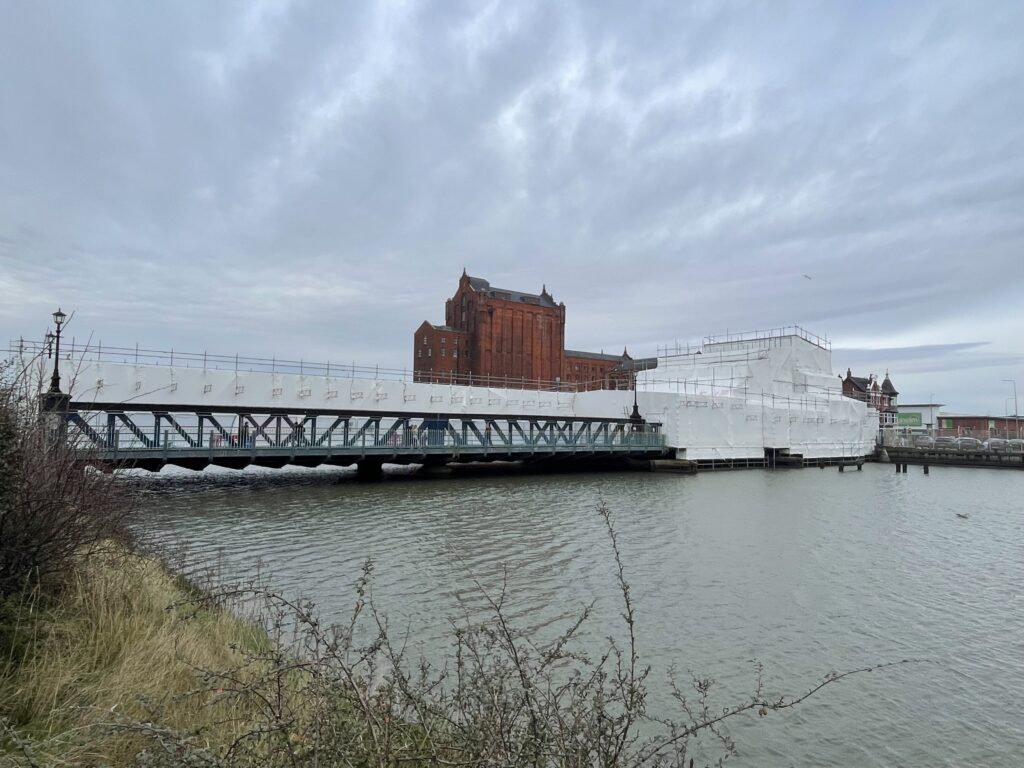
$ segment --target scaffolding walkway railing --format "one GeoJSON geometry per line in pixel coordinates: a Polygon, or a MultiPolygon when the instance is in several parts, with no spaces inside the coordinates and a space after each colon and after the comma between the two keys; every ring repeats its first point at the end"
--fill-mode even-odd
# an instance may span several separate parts
{"type": "MultiPolygon", "coordinates": [[[[82,344],[71,338],[61,342],[61,364],[68,362],[74,365],[103,362],[144,366],[191,368],[231,371],[238,373],[263,373],[386,381],[393,381],[547,391],[576,392],[615,387],[603,380],[571,382],[499,375],[480,375],[439,371],[418,371],[338,361],[312,361],[273,357],[267,358],[246,356],[150,349],[139,347],[121,347],[92,343],[82,344]]],[[[8,342],[8,357],[24,360],[47,358],[53,351],[45,341],[18,339],[8,342]]]]}

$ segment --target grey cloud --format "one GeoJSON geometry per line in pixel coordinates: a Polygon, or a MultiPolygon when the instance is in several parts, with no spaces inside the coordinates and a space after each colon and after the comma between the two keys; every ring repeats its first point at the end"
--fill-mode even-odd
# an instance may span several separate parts
{"type": "Polygon", "coordinates": [[[0,17],[0,191],[0,325],[11,335],[37,332],[55,303],[80,310],[76,321],[110,342],[268,355],[280,352],[407,366],[412,331],[424,317],[437,320],[463,266],[500,284],[537,290],[543,282],[568,308],[567,340],[572,346],[652,353],[656,344],[714,332],[801,323],[845,346],[893,347],[911,335],[918,349],[877,356],[911,375],[958,382],[945,400],[1000,400],[962,376],[976,365],[979,377],[1024,379],[1019,335],[993,333],[1024,292],[1024,64],[1019,41],[1024,9],[1013,3],[808,4],[688,3],[338,4],[271,1],[249,4],[3,6],[0,17]],[[957,316],[966,318],[957,338],[943,337],[957,316]],[[961,346],[973,337],[993,339],[985,348],[961,346]]]}

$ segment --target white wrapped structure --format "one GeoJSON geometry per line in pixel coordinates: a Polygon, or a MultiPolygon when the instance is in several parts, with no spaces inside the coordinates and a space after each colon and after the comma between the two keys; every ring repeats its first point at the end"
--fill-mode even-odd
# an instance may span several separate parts
{"type": "MultiPolygon", "coordinates": [[[[659,357],[657,368],[638,373],[636,399],[643,419],[659,423],[675,458],[702,461],[764,460],[767,455],[825,459],[853,459],[873,453],[879,416],[862,402],[842,397],[839,378],[832,373],[829,343],[797,327],[775,331],[707,338],[699,347],[669,350],[659,357]]],[[[243,359],[157,353],[135,351],[88,348],[62,354],[61,373],[73,403],[85,408],[96,403],[125,410],[187,407],[210,412],[285,410],[296,412],[336,412],[348,410],[364,413],[505,416],[627,418],[632,411],[634,392],[618,390],[576,392],[420,383],[397,371],[263,361],[259,366],[243,359]]],[[[47,381],[49,363],[40,354],[38,344],[11,349],[24,365],[38,363],[41,380],[47,381]]]]}

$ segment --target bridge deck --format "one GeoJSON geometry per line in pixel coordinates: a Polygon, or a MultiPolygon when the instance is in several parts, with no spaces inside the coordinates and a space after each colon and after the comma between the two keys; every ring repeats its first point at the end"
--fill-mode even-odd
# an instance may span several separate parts
{"type": "Polygon", "coordinates": [[[119,404],[72,403],[63,420],[69,439],[87,462],[155,470],[170,464],[196,469],[211,465],[240,468],[251,464],[265,466],[369,463],[430,464],[508,460],[532,460],[606,457],[659,458],[667,451],[660,425],[621,419],[563,417],[472,416],[460,414],[385,415],[352,411],[252,412],[244,410],[212,412],[198,408],[146,408],[127,411],[119,404]]]}

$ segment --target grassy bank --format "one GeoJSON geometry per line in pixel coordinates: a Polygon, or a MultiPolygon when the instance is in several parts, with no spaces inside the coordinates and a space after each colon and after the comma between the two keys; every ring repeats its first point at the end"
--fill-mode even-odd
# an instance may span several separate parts
{"type": "Polygon", "coordinates": [[[242,649],[257,649],[268,642],[265,632],[225,611],[189,603],[195,592],[156,562],[113,546],[77,566],[60,593],[43,599],[38,593],[12,598],[3,606],[0,633],[0,717],[8,718],[6,737],[0,736],[10,762],[49,764],[128,764],[137,753],[153,745],[154,737],[136,724],[158,722],[162,728],[198,735],[198,742],[215,746],[229,743],[237,734],[238,722],[222,722],[227,714],[237,715],[237,701],[225,701],[221,707],[201,690],[202,671],[235,668],[242,660],[242,649]]]}

